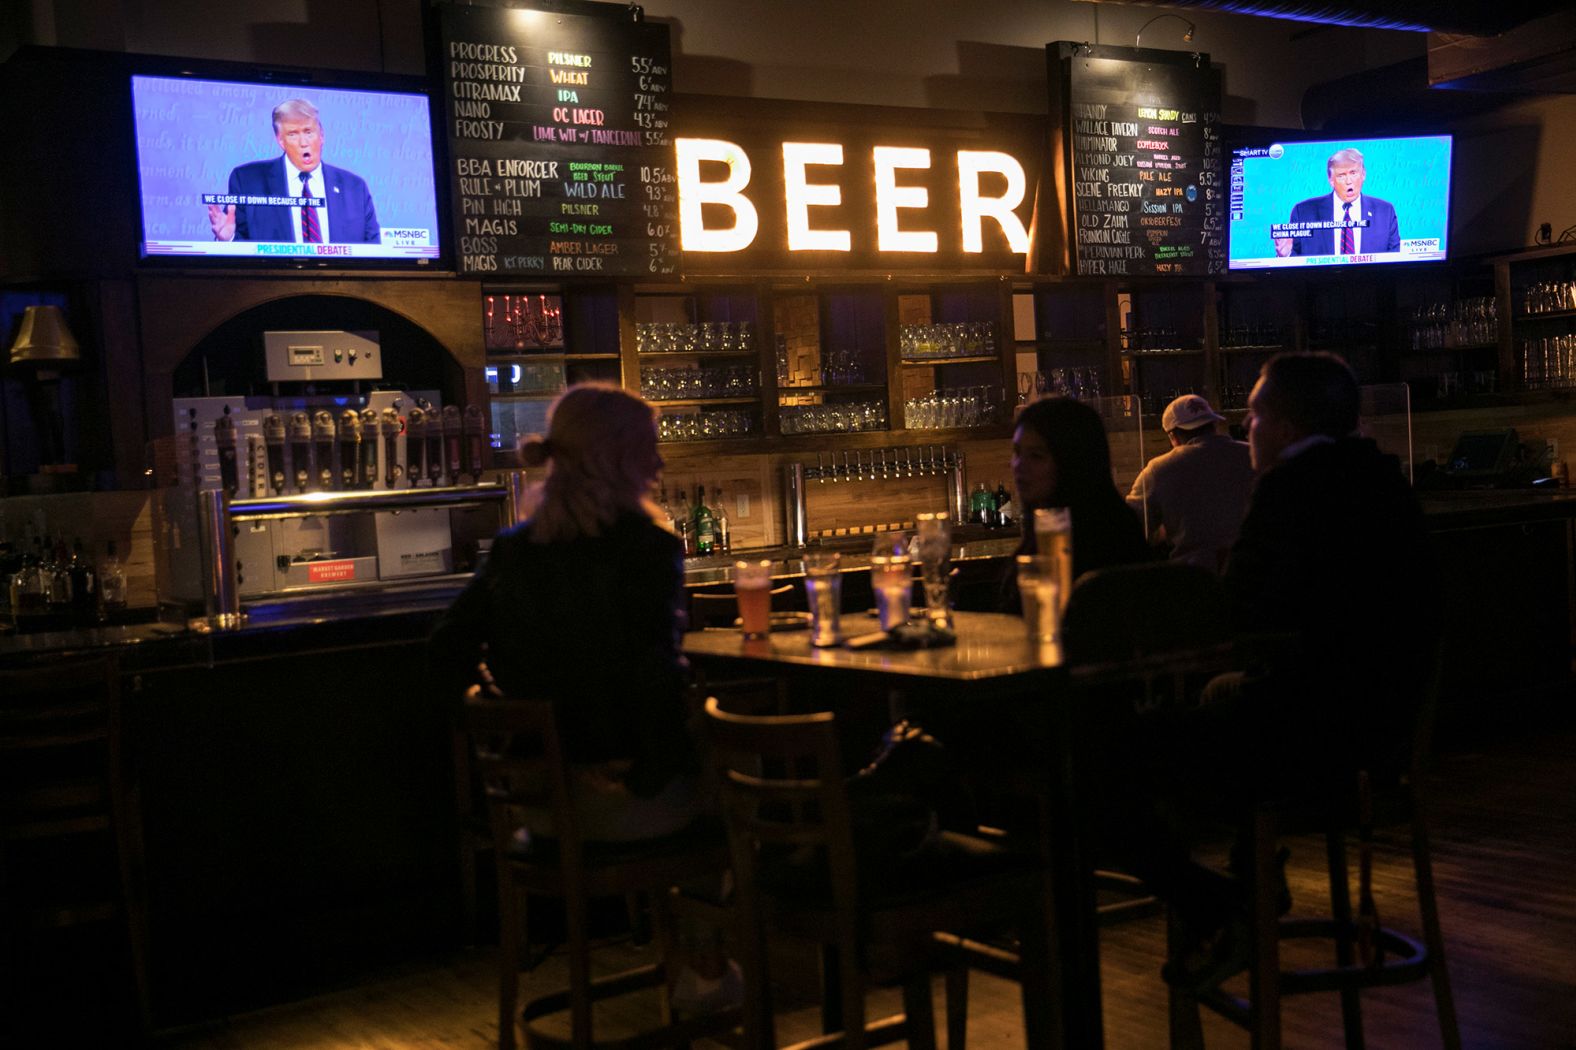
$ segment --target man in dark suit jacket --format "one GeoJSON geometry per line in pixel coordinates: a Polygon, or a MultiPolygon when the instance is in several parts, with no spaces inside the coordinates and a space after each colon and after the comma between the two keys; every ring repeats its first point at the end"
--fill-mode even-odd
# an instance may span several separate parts
{"type": "Polygon", "coordinates": [[[239,165],[229,174],[229,195],[324,198],[327,207],[306,209],[282,205],[208,206],[209,216],[215,239],[270,242],[379,243],[380,229],[372,196],[364,180],[349,171],[322,163],[323,132],[315,105],[298,98],[277,105],[272,114],[274,133],[284,153],[278,158],[239,165]]]}
{"type": "MultiPolygon", "coordinates": [[[[1327,162],[1327,175],[1333,192],[1298,202],[1291,211],[1290,224],[1341,221],[1366,222],[1368,226],[1352,228],[1352,253],[1368,254],[1400,251],[1400,237],[1395,207],[1387,201],[1362,194],[1362,187],[1366,177],[1363,156],[1359,150],[1348,148],[1335,152],[1327,162]]],[[[1280,257],[1341,254],[1343,229],[1313,229],[1307,237],[1275,238],[1276,253],[1280,257]]]]}
{"type": "Polygon", "coordinates": [[[1260,746],[1296,752],[1273,760],[1284,771],[1288,757],[1310,763],[1385,764],[1405,742],[1415,704],[1430,675],[1437,629],[1437,582],[1422,512],[1397,459],[1380,451],[1372,440],[1357,436],[1359,391],[1348,365],[1333,354],[1281,354],[1266,364],[1249,400],[1249,445],[1258,478],[1241,531],[1226,565],[1224,581],[1237,621],[1244,630],[1286,632],[1297,638],[1297,648],[1257,689],[1265,702],[1254,713],[1267,719],[1270,736],[1260,746]]]}
{"type": "MultiPolygon", "coordinates": [[[[1101,799],[1114,854],[1175,908],[1183,923],[1181,949],[1164,970],[1169,981],[1196,990],[1212,987],[1245,964],[1246,894],[1236,880],[1190,859],[1189,821],[1170,814],[1193,810],[1239,819],[1257,799],[1345,782],[1360,768],[1382,777],[1401,768],[1408,732],[1431,675],[1438,629],[1438,587],[1423,515],[1397,460],[1357,433],[1360,397],[1356,378],[1343,360],[1329,353],[1279,354],[1266,363],[1249,399],[1249,445],[1258,478],[1222,580],[1238,631],[1283,639],[1253,672],[1215,679],[1201,704],[1145,727],[1140,720],[1113,766],[1121,775],[1101,799]]],[[[1233,868],[1240,871],[1247,858],[1234,849],[1233,868]]]]}

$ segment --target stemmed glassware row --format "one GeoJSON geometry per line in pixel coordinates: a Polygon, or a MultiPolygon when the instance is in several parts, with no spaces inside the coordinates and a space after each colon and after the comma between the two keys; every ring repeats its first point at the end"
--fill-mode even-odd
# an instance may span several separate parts
{"type": "Polygon", "coordinates": [[[781,433],[838,433],[886,429],[887,423],[885,403],[879,401],[869,400],[834,404],[812,405],[786,405],[778,409],[781,433]]]}
{"type": "Polygon", "coordinates": [[[754,349],[754,330],[751,322],[707,322],[692,324],[665,322],[637,322],[636,327],[636,344],[638,353],[675,353],[746,352],[754,349]]]}
{"type": "Polygon", "coordinates": [[[909,429],[944,429],[985,425],[998,421],[1000,412],[1001,388],[989,386],[967,387],[935,390],[919,398],[910,399],[905,402],[905,423],[909,429]]]}
{"type": "Polygon", "coordinates": [[[758,391],[758,370],[747,366],[732,367],[660,368],[641,368],[641,395],[652,401],[662,401],[717,397],[742,397],[755,395],[758,391]]]}
{"type": "Polygon", "coordinates": [[[901,356],[905,358],[938,358],[995,355],[995,326],[991,322],[973,321],[900,326],[900,340],[901,356]]]}
{"type": "Polygon", "coordinates": [[[740,410],[719,410],[715,411],[684,413],[663,413],[659,419],[659,440],[664,442],[710,440],[728,437],[748,435],[753,432],[755,424],[752,412],[740,410]]]}
{"type": "Polygon", "coordinates": [[[1039,397],[1050,395],[1066,396],[1081,400],[1093,400],[1103,396],[1102,370],[1094,367],[1084,368],[1054,368],[1046,371],[1022,372],[1018,373],[1018,404],[1024,404],[1039,397]]]}

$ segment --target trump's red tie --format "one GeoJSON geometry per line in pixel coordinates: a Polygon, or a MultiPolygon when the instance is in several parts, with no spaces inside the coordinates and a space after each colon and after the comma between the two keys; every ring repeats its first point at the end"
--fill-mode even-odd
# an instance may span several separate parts
{"type": "MultiPolygon", "coordinates": [[[[300,210],[301,218],[301,234],[303,243],[322,243],[322,238],[315,207],[309,204],[303,204],[300,210]]],[[[302,185],[301,196],[306,199],[311,196],[308,184],[311,172],[301,172],[300,177],[302,185]]]]}
{"type": "MultiPolygon", "coordinates": [[[[1342,227],[1340,253],[1349,255],[1355,253],[1355,240],[1353,228],[1349,225],[1342,227]]],[[[1343,222],[1351,223],[1351,203],[1346,201],[1343,205],[1343,222]]]]}

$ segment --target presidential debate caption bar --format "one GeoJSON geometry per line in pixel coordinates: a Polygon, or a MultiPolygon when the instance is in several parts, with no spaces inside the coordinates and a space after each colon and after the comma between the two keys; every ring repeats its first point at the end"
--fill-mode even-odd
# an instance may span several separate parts
{"type": "Polygon", "coordinates": [[[1206,275],[1223,272],[1226,256],[1222,156],[1219,134],[1219,81],[1206,56],[1088,45],[1051,45],[1063,48],[1068,76],[1065,119],[1071,166],[1075,272],[1091,276],[1206,275]]]}
{"type": "Polygon", "coordinates": [[[677,197],[670,132],[670,52],[667,26],[628,20],[626,8],[614,8],[615,17],[578,15],[546,10],[443,6],[440,33],[458,271],[463,274],[523,274],[561,276],[649,276],[673,273],[678,261],[677,197]]]}

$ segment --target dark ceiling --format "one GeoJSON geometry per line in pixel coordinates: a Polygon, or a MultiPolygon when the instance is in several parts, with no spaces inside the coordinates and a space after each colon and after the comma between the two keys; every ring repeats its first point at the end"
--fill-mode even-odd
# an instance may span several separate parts
{"type": "Polygon", "coordinates": [[[1087,2],[1126,2],[1149,6],[1248,14],[1314,23],[1401,30],[1442,32],[1486,36],[1496,35],[1538,17],[1569,9],[1571,0],[1504,0],[1451,3],[1446,0],[1337,0],[1333,2],[1302,2],[1291,0],[1100,0],[1087,2]]]}

